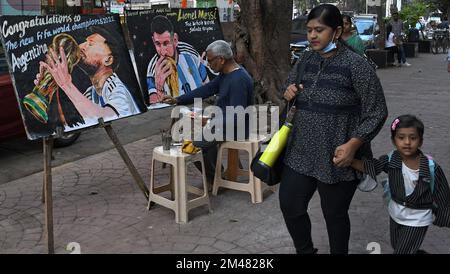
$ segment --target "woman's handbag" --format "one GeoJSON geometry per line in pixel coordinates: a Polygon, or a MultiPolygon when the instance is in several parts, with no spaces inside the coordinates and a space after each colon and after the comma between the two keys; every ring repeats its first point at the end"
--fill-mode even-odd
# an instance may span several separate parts
{"type": "Polygon", "coordinates": [[[251,165],[251,169],[254,175],[255,176],[268,185],[271,186],[278,184],[281,180],[282,169],[284,165],[283,160],[285,153],[285,147],[281,152],[279,156],[272,167],[268,167],[260,162],[259,159],[264,152],[258,152],[252,161],[251,165]]]}
{"type": "MultiPolygon", "coordinates": [[[[287,102],[286,113],[286,119],[279,131],[274,134],[265,150],[262,152],[260,151],[256,154],[251,163],[251,170],[256,177],[270,186],[278,184],[281,180],[281,175],[284,164],[282,163],[285,156],[286,148],[289,136],[292,126],[291,122],[295,113],[295,98],[291,108],[289,108],[289,102],[287,102]]],[[[299,60],[297,76],[295,82],[298,87],[302,80],[306,64],[307,59],[311,56],[310,52],[305,52],[302,58],[299,60]]]]}

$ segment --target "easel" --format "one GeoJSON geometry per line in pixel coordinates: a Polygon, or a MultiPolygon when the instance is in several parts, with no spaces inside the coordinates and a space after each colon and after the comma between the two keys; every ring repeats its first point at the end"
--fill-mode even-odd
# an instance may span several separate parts
{"type": "Polygon", "coordinates": [[[51,162],[51,159],[53,144],[53,137],[43,137],[43,148],[44,168],[44,172],[43,193],[42,202],[45,203],[45,227],[44,232],[47,236],[47,246],[49,254],[54,254],[53,216],[53,210],[52,187],[51,162]]]}
{"type": "MultiPolygon", "coordinates": [[[[51,165],[53,144],[53,136],[43,137],[43,147],[44,169],[42,201],[45,205],[45,227],[44,232],[47,237],[47,246],[49,254],[54,254],[54,244],[53,221],[53,209],[52,186],[52,175],[51,171],[52,167],[51,165]]],[[[105,123],[103,118],[98,118],[98,126],[104,128],[129,170],[135,181],[143,193],[148,202],[149,197],[149,191],[140,175],[116,135],[112,127],[110,122],[105,123]]],[[[57,128],[55,137],[60,137],[62,134],[62,128],[57,128]]]]}

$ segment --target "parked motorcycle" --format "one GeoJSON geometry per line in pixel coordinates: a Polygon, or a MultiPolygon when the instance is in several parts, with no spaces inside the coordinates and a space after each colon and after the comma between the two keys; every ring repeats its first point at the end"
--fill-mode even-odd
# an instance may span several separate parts
{"type": "Polygon", "coordinates": [[[433,54],[437,54],[441,50],[442,53],[447,53],[450,38],[449,31],[450,30],[444,29],[430,29],[427,33],[427,37],[431,42],[431,49],[433,54]]]}
{"type": "Polygon", "coordinates": [[[299,60],[302,54],[305,50],[308,50],[309,42],[307,41],[301,41],[303,42],[291,43],[290,46],[291,54],[291,58],[290,62],[292,66],[299,60]]]}

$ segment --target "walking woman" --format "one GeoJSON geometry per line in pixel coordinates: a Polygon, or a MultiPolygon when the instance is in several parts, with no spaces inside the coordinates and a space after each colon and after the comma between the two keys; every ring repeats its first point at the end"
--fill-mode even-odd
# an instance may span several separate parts
{"type": "Polygon", "coordinates": [[[348,210],[355,191],[362,174],[352,169],[350,165],[355,157],[359,159],[372,156],[370,142],[380,130],[387,117],[387,109],[382,87],[373,67],[362,57],[347,47],[342,41],[343,22],[340,11],[333,5],[325,4],[316,7],[309,13],[307,21],[307,35],[312,51],[307,52],[292,70],[287,80],[284,97],[289,103],[297,106],[294,122],[284,161],[285,165],[280,186],[280,205],[289,233],[293,239],[297,254],[316,253],[311,236],[311,222],[307,211],[309,202],[317,189],[320,196],[322,210],[326,222],[331,254],[348,253],[348,245],[350,234],[350,224],[348,210]],[[298,67],[302,62],[306,62],[301,85],[296,85],[298,67]]]}
{"type": "Polygon", "coordinates": [[[356,31],[354,32],[352,28],[353,25],[351,17],[348,15],[342,15],[343,21],[343,28],[342,39],[346,42],[348,46],[352,47],[355,52],[362,56],[365,54],[365,47],[363,42],[356,31]]]}

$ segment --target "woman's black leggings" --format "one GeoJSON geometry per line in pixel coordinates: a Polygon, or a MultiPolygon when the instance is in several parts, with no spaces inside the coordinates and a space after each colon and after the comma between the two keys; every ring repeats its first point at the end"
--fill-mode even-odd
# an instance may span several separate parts
{"type": "Polygon", "coordinates": [[[314,248],[311,236],[311,222],[307,211],[309,202],[317,188],[320,196],[322,212],[325,218],[329,240],[330,250],[330,254],[347,254],[350,235],[350,222],[348,214],[349,207],[359,181],[346,181],[335,184],[325,184],[312,177],[301,175],[285,165],[283,170],[279,193],[280,207],[289,232],[294,242],[294,245],[298,254],[303,254],[314,253],[314,248]]]}

